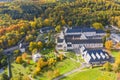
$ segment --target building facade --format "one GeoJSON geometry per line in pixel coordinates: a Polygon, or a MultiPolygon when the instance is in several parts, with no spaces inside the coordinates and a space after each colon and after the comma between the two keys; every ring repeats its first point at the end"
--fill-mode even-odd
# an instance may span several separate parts
{"type": "Polygon", "coordinates": [[[100,65],[98,64],[103,64],[107,62],[114,62],[114,60],[112,56],[111,56],[105,51],[101,49],[86,49],[83,45],[80,49],[80,54],[81,52],[82,57],[87,64],[92,64],[92,65],[96,64],[100,65]]]}
{"type": "Polygon", "coordinates": [[[75,51],[73,50],[78,49],[81,47],[79,46],[85,46],[87,48],[103,48],[103,44],[102,37],[105,36],[105,32],[101,30],[96,30],[93,28],[82,28],[82,29],[78,27],[74,27],[72,28],[67,28],[63,31],[61,32],[56,41],[57,44],[56,47],[57,50],[64,50],[66,51],[71,50],[75,51]]]}

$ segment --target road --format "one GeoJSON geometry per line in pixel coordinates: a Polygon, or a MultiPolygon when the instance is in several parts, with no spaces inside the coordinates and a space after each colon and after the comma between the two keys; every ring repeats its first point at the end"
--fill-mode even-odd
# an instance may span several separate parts
{"type": "Polygon", "coordinates": [[[78,68],[66,73],[53,79],[54,80],[59,80],[67,76],[79,71],[80,72],[84,71],[86,70],[81,70],[86,67],[86,65],[82,65],[82,66],[78,68]]]}
{"type": "Polygon", "coordinates": [[[118,27],[111,25],[112,28],[116,30],[120,31],[120,29],[118,27]]]}

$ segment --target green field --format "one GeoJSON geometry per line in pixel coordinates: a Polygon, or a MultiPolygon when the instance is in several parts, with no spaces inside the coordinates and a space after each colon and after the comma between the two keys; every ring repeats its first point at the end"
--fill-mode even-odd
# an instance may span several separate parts
{"type": "MultiPolygon", "coordinates": [[[[84,80],[82,79],[87,80],[116,80],[116,74],[113,72],[108,72],[100,70],[100,68],[95,68],[91,69],[87,69],[86,71],[81,72],[77,72],[70,75],[62,79],[63,80],[74,80],[72,79],[77,80],[84,80]]],[[[112,50],[114,51],[110,52],[112,53],[112,56],[116,58],[119,54],[119,51],[112,50]]]]}
{"type": "Polygon", "coordinates": [[[116,76],[115,73],[111,72],[107,72],[99,70],[101,68],[93,68],[95,69],[91,69],[81,72],[77,72],[62,79],[60,80],[116,80],[116,76]]]}
{"type": "MultiPolygon", "coordinates": [[[[46,75],[47,75],[47,72],[52,70],[57,69],[60,71],[60,75],[61,75],[74,69],[80,67],[80,63],[78,63],[69,59],[65,59],[62,61],[60,61],[55,64],[56,65],[51,67],[53,68],[47,67],[43,68],[38,76],[33,79],[36,80],[51,80],[49,79],[48,79],[46,75]]],[[[19,76],[20,74],[25,75],[32,75],[30,74],[34,71],[35,67],[35,63],[31,64],[27,64],[26,67],[24,67],[20,64],[12,63],[12,73],[13,77],[19,76]]],[[[7,69],[5,71],[7,74],[7,69]]]]}
{"type": "Polygon", "coordinates": [[[118,51],[114,51],[113,49],[112,53],[113,57],[117,57],[119,54],[119,52],[118,51]]]}

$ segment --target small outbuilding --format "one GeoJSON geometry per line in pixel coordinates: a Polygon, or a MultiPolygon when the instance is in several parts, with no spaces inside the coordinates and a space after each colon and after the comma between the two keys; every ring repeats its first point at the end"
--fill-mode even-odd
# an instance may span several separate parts
{"type": "Polygon", "coordinates": [[[36,62],[39,60],[40,57],[41,59],[42,55],[38,53],[35,54],[33,54],[32,57],[33,61],[36,62]]]}

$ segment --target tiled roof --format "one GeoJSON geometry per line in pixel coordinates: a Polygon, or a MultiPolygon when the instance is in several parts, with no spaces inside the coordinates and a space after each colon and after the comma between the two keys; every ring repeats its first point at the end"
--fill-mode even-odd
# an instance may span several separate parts
{"type": "Polygon", "coordinates": [[[74,28],[67,29],[66,33],[71,33],[84,32],[95,32],[97,31],[93,28],[84,28],[76,27],[72,27],[74,28]]]}
{"type": "Polygon", "coordinates": [[[72,43],[75,44],[81,44],[90,43],[88,44],[93,43],[102,43],[102,39],[87,39],[83,40],[72,40],[72,43]]]}
{"type": "Polygon", "coordinates": [[[80,38],[81,37],[81,33],[80,35],[67,35],[64,37],[68,39],[75,38],[80,38]]]}
{"type": "Polygon", "coordinates": [[[57,42],[59,43],[61,43],[65,40],[63,39],[59,39],[58,37],[57,42]]]}
{"type": "Polygon", "coordinates": [[[89,39],[100,39],[104,36],[99,35],[91,36],[87,36],[87,35],[85,36],[89,39]]]}
{"type": "Polygon", "coordinates": [[[96,33],[105,33],[105,31],[101,30],[96,30],[96,33]]]}
{"type": "Polygon", "coordinates": [[[86,56],[89,55],[90,57],[89,61],[90,63],[95,62],[109,61],[111,57],[108,53],[102,50],[87,50],[87,52],[86,56]]]}

